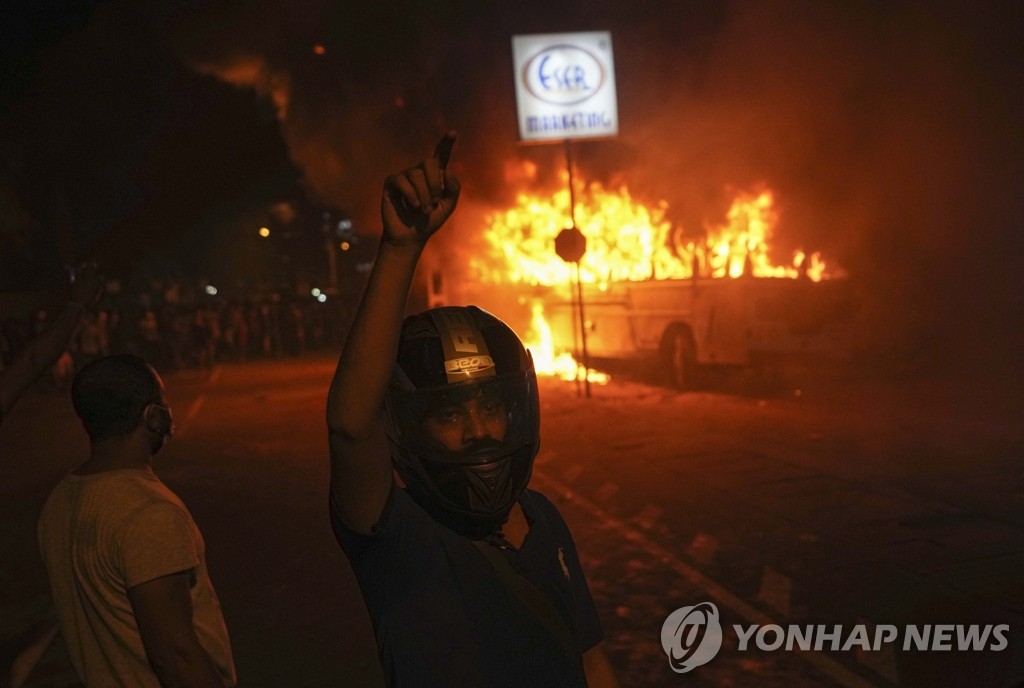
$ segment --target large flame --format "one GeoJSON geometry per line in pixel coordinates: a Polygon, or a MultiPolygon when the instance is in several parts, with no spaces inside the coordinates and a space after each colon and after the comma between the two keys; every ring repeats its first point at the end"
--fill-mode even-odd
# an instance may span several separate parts
{"type": "MultiPolygon", "coordinates": [[[[798,278],[802,273],[816,282],[829,276],[819,253],[809,255],[795,250],[790,265],[774,265],[769,256],[770,241],[777,219],[771,190],[737,194],[728,212],[726,224],[706,229],[706,236],[696,240],[665,220],[666,202],[649,207],[633,199],[626,187],[611,192],[592,182],[575,209],[576,225],[587,239],[587,250],[580,263],[580,279],[587,283],[606,283],[611,281],[684,278],[696,276],[716,278],[741,276],[798,278]]],[[[492,249],[491,260],[476,260],[473,267],[479,278],[488,283],[521,283],[553,286],[571,283],[574,268],[553,253],[554,239],[569,223],[570,194],[565,188],[549,196],[521,193],[514,208],[489,215],[485,237],[492,249]]]]}
{"type": "MultiPolygon", "coordinates": [[[[601,285],[613,281],[661,279],[712,278],[736,278],[747,274],[757,277],[794,278],[805,276],[816,282],[829,276],[819,253],[794,252],[791,264],[774,264],[769,256],[770,240],[778,219],[771,190],[738,193],[726,216],[725,224],[706,228],[702,237],[689,235],[666,220],[667,203],[648,206],[634,199],[625,186],[614,192],[595,182],[586,186],[586,193],[578,195],[574,223],[587,239],[586,252],[579,264],[579,278],[582,282],[601,285]]],[[[570,224],[570,193],[566,188],[549,195],[520,193],[514,208],[488,215],[485,237],[492,254],[485,259],[475,259],[471,267],[477,278],[485,284],[517,284],[550,286],[568,294],[566,287],[574,282],[576,267],[557,256],[554,250],[555,237],[570,224]]],[[[543,312],[543,303],[535,302],[529,345],[539,372],[574,380],[583,369],[571,356],[568,343],[554,341],[543,312]]],[[[590,379],[603,383],[608,376],[597,376],[590,379]]]]}
{"type": "Polygon", "coordinates": [[[610,378],[608,374],[592,369],[588,370],[571,355],[565,346],[556,345],[551,328],[544,317],[543,304],[540,300],[534,300],[531,305],[532,318],[530,328],[525,338],[525,344],[530,351],[536,372],[541,375],[555,376],[567,381],[583,379],[584,375],[591,383],[606,384],[610,378]]]}

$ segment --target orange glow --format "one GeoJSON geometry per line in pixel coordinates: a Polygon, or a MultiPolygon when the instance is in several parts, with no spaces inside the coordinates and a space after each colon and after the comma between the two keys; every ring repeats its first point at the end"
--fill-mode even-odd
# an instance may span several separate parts
{"type": "Polygon", "coordinates": [[[265,227],[261,227],[258,232],[261,237],[265,238],[269,237],[271,232],[270,232],[269,228],[265,227]]]}
{"type": "MultiPolygon", "coordinates": [[[[829,277],[826,266],[817,252],[809,256],[797,250],[790,265],[774,265],[768,255],[772,233],[777,221],[773,192],[741,193],[734,199],[723,225],[707,228],[703,238],[693,238],[665,220],[666,202],[650,207],[632,198],[626,187],[611,192],[594,182],[577,198],[576,223],[587,239],[587,251],[580,263],[581,281],[600,284],[613,281],[682,278],[691,278],[696,268],[699,277],[739,277],[749,270],[756,277],[797,278],[804,261],[808,261],[807,276],[816,281],[829,277]]],[[[560,259],[553,250],[555,236],[569,224],[569,194],[567,188],[548,196],[519,194],[516,207],[489,215],[485,237],[492,250],[490,260],[476,260],[473,264],[474,272],[487,283],[516,283],[553,286],[572,282],[574,268],[560,259]]]]}
{"type": "MultiPolygon", "coordinates": [[[[582,379],[584,370],[582,364],[578,363],[568,351],[556,346],[551,329],[544,317],[543,305],[538,299],[531,304],[532,318],[530,328],[525,337],[525,343],[531,354],[537,375],[555,376],[567,381],[582,379]]],[[[589,369],[587,376],[591,383],[604,384],[611,378],[607,374],[589,369]]]]}
{"type": "MultiPolygon", "coordinates": [[[[818,253],[795,252],[791,264],[774,264],[769,257],[770,240],[778,219],[773,191],[741,192],[734,198],[723,225],[706,227],[702,236],[694,236],[666,220],[667,203],[649,206],[633,198],[625,186],[610,191],[594,181],[576,194],[575,224],[587,239],[587,249],[579,265],[581,281],[601,287],[612,281],[664,279],[711,278],[737,278],[746,274],[766,278],[799,278],[802,274],[814,281],[829,278],[827,267],[818,253]]],[[[559,258],[554,251],[555,237],[570,224],[569,191],[566,187],[550,195],[520,193],[513,208],[488,215],[484,237],[491,250],[488,256],[472,259],[471,270],[483,284],[512,284],[563,287],[574,283],[575,267],[559,258]]],[[[532,324],[528,340],[539,373],[559,376],[571,380],[583,370],[569,354],[570,346],[554,341],[540,301],[533,303],[532,324]]],[[[506,177],[522,179],[535,172],[521,165],[506,165],[506,177]]],[[[607,382],[608,376],[590,371],[592,381],[607,382]]]]}
{"type": "Polygon", "coordinates": [[[251,55],[238,54],[223,62],[217,63],[200,63],[193,66],[203,74],[211,74],[224,81],[243,88],[253,88],[262,95],[270,97],[276,108],[278,119],[283,121],[287,119],[291,88],[291,78],[289,73],[271,68],[263,58],[251,55]]]}
{"type": "Polygon", "coordinates": [[[326,52],[326,48],[322,45],[318,44],[313,46],[313,51],[316,55],[323,56],[326,52]]]}
{"type": "Polygon", "coordinates": [[[510,160],[505,163],[503,168],[505,183],[520,186],[531,183],[536,180],[538,169],[536,163],[526,160],[510,160]]]}

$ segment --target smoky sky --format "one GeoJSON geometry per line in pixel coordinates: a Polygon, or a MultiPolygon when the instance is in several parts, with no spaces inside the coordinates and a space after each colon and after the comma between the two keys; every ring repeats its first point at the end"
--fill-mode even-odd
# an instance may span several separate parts
{"type": "MultiPolygon", "coordinates": [[[[582,177],[627,186],[637,199],[669,202],[669,219],[691,232],[720,220],[737,190],[774,189],[780,214],[775,245],[783,257],[796,247],[820,251],[856,276],[877,329],[891,331],[893,346],[913,348],[935,338],[967,339],[972,326],[1007,348],[1020,345],[1022,244],[1022,93],[1024,21],[1016,3],[928,2],[838,2],[763,0],[720,2],[329,2],[322,0],[205,3],[112,1],[84,7],[48,39],[41,28],[18,97],[23,111],[48,115],[47,127],[69,140],[65,147],[79,152],[94,126],[111,146],[60,170],[65,194],[109,207],[90,210],[84,200],[75,205],[76,221],[101,237],[106,216],[125,234],[137,233],[132,217],[152,218],[153,197],[170,213],[174,203],[145,185],[175,185],[193,157],[219,173],[169,196],[202,207],[162,231],[168,246],[210,216],[209,207],[228,207],[294,172],[309,200],[345,210],[364,234],[378,233],[377,207],[382,177],[429,153],[437,137],[451,127],[461,132],[455,158],[468,201],[501,208],[514,191],[502,176],[507,160],[537,161],[542,184],[554,188],[564,163],[562,147],[517,144],[510,39],[515,34],[607,29],[613,37],[621,135],[573,145],[582,177]],[[74,92],[75,112],[45,105],[74,92]],[[114,214],[105,178],[119,185],[114,214]]],[[[59,146],[14,146],[20,168],[58,166],[59,146]]]]}

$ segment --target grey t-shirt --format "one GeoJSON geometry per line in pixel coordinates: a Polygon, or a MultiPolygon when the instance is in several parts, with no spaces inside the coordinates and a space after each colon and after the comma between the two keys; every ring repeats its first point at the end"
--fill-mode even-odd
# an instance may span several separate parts
{"type": "Polygon", "coordinates": [[[200,642],[212,658],[226,685],[235,685],[236,677],[231,648],[220,605],[207,572],[204,541],[188,510],[176,495],[149,469],[122,469],[81,476],[69,473],[53,490],[43,509],[38,526],[39,547],[48,573],[57,614],[73,665],[84,684],[94,686],[160,687],[147,659],[128,595],[128,589],[160,577],[190,570],[194,581],[191,588],[194,627],[200,642]]]}

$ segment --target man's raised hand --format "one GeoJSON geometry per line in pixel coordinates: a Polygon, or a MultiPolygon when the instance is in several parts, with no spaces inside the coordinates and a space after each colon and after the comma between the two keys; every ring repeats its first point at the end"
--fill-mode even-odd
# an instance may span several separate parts
{"type": "Polygon", "coordinates": [[[448,163],[457,134],[451,130],[438,142],[433,156],[413,167],[389,177],[385,182],[382,199],[383,241],[396,246],[414,246],[421,245],[440,228],[455,209],[460,191],[460,182],[448,169],[448,163]]]}

